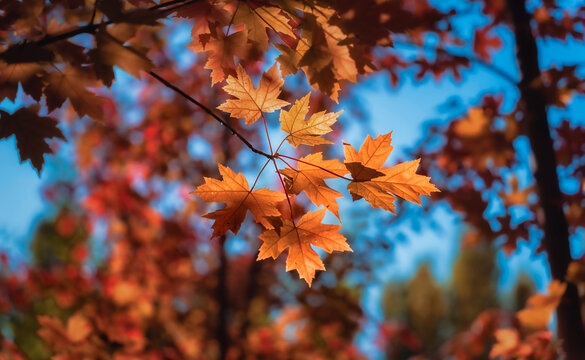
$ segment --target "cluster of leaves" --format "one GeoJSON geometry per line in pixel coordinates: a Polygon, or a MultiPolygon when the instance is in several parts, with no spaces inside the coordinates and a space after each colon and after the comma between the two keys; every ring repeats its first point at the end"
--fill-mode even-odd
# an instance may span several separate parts
{"type": "MultiPolygon", "coordinates": [[[[583,98],[582,64],[567,58],[563,66],[539,64],[535,56],[547,48],[540,48],[543,40],[558,44],[583,38],[584,8],[580,3],[571,8],[564,6],[558,1],[543,1],[532,7],[520,1],[484,1],[466,2],[471,12],[482,15],[483,25],[471,36],[462,27],[458,10],[443,18],[443,27],[425,26],[421,31],[426,37],[411,34],[393,36],[396,46],[415,50],[417,54],[406,57],[391,53],[383,60],[392,84],[398,86],[402,81],[401,73],[411,71],[419,80],[430,74],[438,81],[450,73],[455,80],[465,79],[465,71],[479,68],[500,78],[506,86],[496,92],[485,90],[469,108],[455,101],[447,102],[441,110],[455,114],[439,125],[431,125],[416,151],[421,158],[423,173],[430,175],[441,190],[432,200],[448,203],[470,227],[464,242],[465,246],[473,246],[485,240],[496,242],[510,255],[515,251],[520,240],[532,240],[537,237],[543,240],[536,252],[547,251],[554,281],[565,282],[565,274],[571,259],[567,236],[576,234],[585,226],[582,215],[584,195],[582,129],[575,119],[559,119],[548,109],[572,110],[583,98]],[[499,31],[510,31],[516,35],[517,60],[522,72],[517,76],[514,69],[504,69],[491,58],[497,52],[511,52],[498,35],[499,31]],[[558,186],[557,173],[562,181],[578,184],[572,189],[558,186]],[[527,140],[535,157],[530,156],[527,140]],[[554,145],[547,143],[552,137],[554,145]],[[553,131],[549,137],[549,125],[553,131]]],[[[577,309],[582,300],[582,289],[578,290],[572,283],[566,283],[567,290],[553,296],[564,298],[560,303],[552,301],[550,306],[573,304],[572,317],[559,312],[565,319],[557,322],[564,330],[559,329],[561,353],[570,358],[578,358],[577,354],[583,351],[583,329],[577,309]]],[[[533,335],[528,346],[521,346],[527,332],[521,331],[516,342],[507,336],[509,346],[494,350],[494,356],[529,358],[539,358],[538,348],[547,348],[551,335],[533,335]]],[[[548,319],[549,312],[540,307],[539,312],[548,319]]]]}
{"type": "MultiPolygon", "coordinates": [[[[329,152],[339,113],[331,111],[333,104],[352,90],[348,83],[379,69],[387,72],[391,84],[400,85],[405,76],[464,79],[471,67],[482,66],[517,90],[539,89],[549,107],[566,108],[584,92],[579,63],[545,69],[529,84],[518,84],[516,77],[492,64],[493,55],[503,49],[502,30],[512,29],[509,7],[522,1],[471,0],[440,8],[425,0],[362,1],[292,0],[173,0],[156,4],[148,0],[52,1],[0,1],[0,100],[24,99],[26,103],[12,113],[0,112],[0,139],[15,136],[22,161],[29,159],[38,172],[51,149],[46,139],[69,137],[75,144],[79,172],[65,204],[78,203],[77,218],[65,211],[48,227],[58,232],[35,251],[36,262],[20,273],[2,272],[1,314],[13,328],[14,342],[2,337],[1,355],[9,358],[58,356],[64,359],[85,357],[198,359],[206,355],[213,357],[359,358],[352,343],[362,318],[358,293],[343,281],[361,259],[330,256],[322,261],[311,246],[346,252],[350,248],[338,225],[321,224],[327,210],[339,219],[338,193],[325,182],[344,178],[354,201],[363,198],[373,206],[393,212],[396,196],[412,202],[436,189],[425,176],[415,174],[419,160],[383,167],[391,151],[390,134],[367,138],[359,151],[344,143],[344,159],[335,159],[329,152]],[[260,258],[275,257],[288,250],[287,269],[296,269],[310,285],[316,269],[330,269],[313,289],[297,288],[270,262],[257,262],[251,254],[236,256],[225,253],[228,229],[253,244],[257,237],[240,228],[248,210],[261,227],[260,258]],[[126,120],[106,89],[115,82],[115,66],[139,79],[147,73],[136,105],[146,110],[138,122],[126,120]],[[267,159],[263,169],[274,166],[282,190],[259,189],[227,166],[227,162],[246,162],[239,155],[244,146],[267,159]],[[200,220],[202,209],[191,199],[164,215],[160,205],[177,181],[182,195],[203,182],[195,192],[208,202],[225,202],[227,206],[209,214],[218,242],[196,236],[206,224],[200,220]],[[193,65],[178,72],[167,47],[167,29],[180,20],[192,26],[192,40],[188,47],[197,54],[193,65]],[[86,233],[105,228],[108,252],[93,274],[87,270],[89,247],[71,238],[71,224],[78,222],[86,233]],[[269,133],[269,113],[279,111],[284,140],[273,149],[269,133]],[[205,139],[213,155],[204,159],[194,157],[188,148],[195,135],[205,139]],[[313,88],[280,91],[284,77],[296,74],[313,88]],[[472,12],[486,20],[471,35],[461,18],[472,12]],[[221,118],[211,109],[227,95],[233,95],[219,108],[247,124],[221,118]],[[267,49],[276,48],[278,67],[264,61],[267,49]],[[321,210],[306,213],[300,193],[321,210]],[[295,156],[280,151],[286,142],[295,148],[295,156]],[[256,88],[251,79],[267,68],[256,88]],[[175,92],[161,97],[161,83],[175,92]],[[260,151],[254,144],[267,143],[271,151],[260,151]],[[209,108],[187,94],[195,94],[209,103],[209,108]],[[218,163],[222,180],[214,179],[218,163]],[[185,100],[203,109],[195,112],[185,100]],[[218,132],[217,120],[227,127],[218,132]],[[77,120],[59,123],[56,118],[77,120]]],[[[486,95],[470,110],[458,111],[449,125],[433,127],[418,151],[423,172],[443,191],[432,199],[447,202],[472,228],[465,244],[501,239],[507,251],[513,252],[519,239],[526,239],[540,223],[535,181],[511,175],[529,163],[517,146],[527,135],[527,109],[521,101],[503,107],[503,94],[486,95]],[[503,203],[503,210],[492,217],[486,210],[494,203],[503,203]],[[513,214],[520,208],[531,215],[519,220],[513,214]]],[[[451,339],[449,354],[461,360],[477,355],[475,350],[498,334],[493,356],[532,358],[556,353],[553,341],[543,329],[565,286],[555,282],[550,295],[531,300],[532,312],[543,316],[534,330],[494,311],[480,315],[469,330],[451,339]]],[[[546,0],[530,8],[536,38],[554,41],[583,38],[584,7],[566,11],[554,0],[546,0]]],[[[553,128],[556,155],[563,173],[583,187],[583,128],[568,120],[553,128]]],[[[584,227],[583,191],[564,194],[563,207],[572,232],[584,227]]],[[[408,332],[401,328],[395,332],[413,344],[408,332]]],[[[47,195],[56,203],[52,188],[47,195]]]]}
{"type": "MultiPolygon", "coordinates": [[[[168,1],[156,5],[147,0],[124,2],[117,0],[102,0],[94,2],[76,1],[61,4],[56,1],[50,4],[37,0],[24,1],[6,1],[3,5],[0,39],[2,43],[0,58],[0,99],[8,98],[14,102],[19,86],[38,103],[44,97],[49,112],[53,112],[69,100],[79,117],[87,115],[97,120],[103,119],[104,98],[97,95],[88,88],[111,86],[115,78],[113,67],[117,67],[138,78],[155,67],[146,53],[152,44],[141,41],[145,31],[161,25],[160,20],[171,17],[188,19],[193,22],[191,50],[209,54],[204,68],[211,70],[212,84],[223,81],[228,75],[235,75],[235,58],[251,62],[259,60],[268,49],[269,41],[268,30],[273,31],[283,41],[272,44],[283,53],[277,60],[282,64],[283,75],[304,71],[310,84],[337,100],[341,80],[356,81],[357,74],[366,74],[374,68],[369,61],[375,45],[389,45],[389,14],[392,9],[369,0],[361,4],[356,15],[350,1],[337,3],[337,9],[331,8],[327,1],[276,1],[272,2],[228,0],[215,1],[201,0],[168,1]],[[357,26],[355,16],[364,12],[379,14],[379,18],[364,30],[357,26]],[[93,42],[72,41],[79,34],[93,34],[93,42]],[[64,23],[57,21],[62,16],[69,20],[64,23]]],[[[41,145],[18,141],[22,161],[33,157],[33,164],[40,172],[43,154],[50,152],[41,145]]],[[[51,126],[54,121],[36,114],[33,121],[45,124],[38,136],[45,138],[55,136],[51,126]]],[[[4,126],[3,138],[13,134],[18,138],[23,137],[10,126],[4,126]]],[[[18,121],[18,115],[4,114],[2,122],[18,121]]]]}
{"type": "Polygon", "coordinates": [[[207,202],[224,202],[227,206],[204,216],[214,220],[213,236],[222,236],[229,230],[237,234],[248,210],[266,230],[260,237],[263,242],[257,259],[276,258],[288,248],[286,270],[297,270],[301,278],[305,279],[310,286],[316,270],[325,270],[324,264],[311,246],[317,246],[330,253],[334,251],[351,251],[345,237],[338,232],[340,225],[322,225],[326,209],[306,213],[296,220],[293,211],[293,196],[302,192],[317,206],[324,206],[339,219],[339,208],[336,198],[343,196],[325,183],[325,179],[340,178],[349,181],[347,188],[355,201],[364,198],[372,205],[394,213],[394,202],[397,197],[420,204],[420,195],[428,195],[437,190],[430,182],[428,177],[416,174],[419,160],[396,165],[390,168],[382,168],[392,150],[390,133],[372,139],[369,135],[358,152],[349,144],[344,143],[345,163],[336,159],[324,160],[321,152],[313,153],[299,159],[279,152],[286,140],[293,146],[306,145],[312,146],[331,143],[322,136],[332,131],[331,127],[341,112],[331,113],[323,111],[313,114],[307,119],[311,92],[297,101],[288,110],[280,110],[281,129],[287,134],[275,150],[272,146],[265,114],[281,109],[289,103],[278,98],[283,82],[275,65],[263,74],[257,88],[242,67],[237,68],[237,77],[229,76],[224,90],[236,98],[228,100],[217,108],[230,113],[232,117],[245,119],[246,125],[251,125],[261,118],[266,130],[267,141],[270,145],[270,153],[251,188],[242,174],[237,174],[227,167],[218,165],[222,180],[206,178],[206,183],[193,192],[207,202]],[[280,178],[284,193],[263,188],[254,190],[260,175],[270,162],[284,179],[280,178]],[[283,215],[279,209],[279,204],[286,200],[289,206],[287,215],[283,215]],[[279,169],[276,160],[280,160],[287,168],[279,169]],[[291,160],[298,163],[296,168],[289,164],[291,160]]]}
{"type": "MultiPolygon", "coordinates": [[[[80,2],[71,4],[68,15],[82,19],[90,17],[86,25],[78,25],[72,29],[54,25],[44,31],[44,37],[22,36],[24,42],[7,47],[0,55],[2,62],[3,95],[14,101],[19,84],[36,102],[44,97],[49,112],[59,109],[68,98],[78,116],[88,115],[97,120],[102,120],[104,99],[87,90],[100,84],[110,87],[115,78],[113,68],[117,66],[137,78],[154,68],[142,44],[136,40],[142,27],[159,25],[158,20],[170,14],[194,21],[189,47],[196,52],[204,52],[209,55],[204,67],[211,70],[211,85],[227,80],[224,90],[237,98],[228,100],[218,108],[237,118],[244,118],[247,126],[262,118],[270,147],[270,154],[257,150],[245,139],[239,136],[253,151],[264,155],[276,166],[275,160],[294,160],[301,164],[298,169],[282,169],[289,190],[293,195],[304,191],[317,206],[324,205],[339,218],[337,200],[340,194],[325,185],[325,178],[338,177],[350,180],[348,187],[355,201],[363,197],[373,205],[393,212],[395,195],[420,204],[419,195],[428,195],[437,189],[424,177],[415,174],[419,161],[381,169],[391,150],[389,134],[375,139],[368,138],[359,153],[346,144],[346,166],[335,160],[326,160],[318,153],[299,159],[278,153],[282,143],[273,151],[264,115],[289,104],[278,98],[283,82],[275,65],[263,75],[257,89],[241,64],[236,68],[235,57],[252,62],[266,51],[270,42],[268,30],[273,31],[282,42],[273,44],[283,53],[277,58],[283,77],[302,69],[311,85],[337,101],[341,80],[356,81],[357,75],[370,73],[374,67],[369,61],[374,46],[391,44],[388,25],[391,6],[365,2],[356,8],[342,2],[332,9],[326,2],[301,2],[185,1],[164,3],[147,7],[140,1],[125,5],[117,0],[95,1],[93,10],[80,2]],[[366,11],[371,16],[374,10],[377,18],[365,31],[356,26],[354,19],[366,11]],[[67,39],[79,33],[88,33],[94,36],[94,46],[80,46],[67,39]],[[351,179],[344,177],[351,172],[351,179]]],[[[248,209],[268,231],[260,237],[265,241],[258,259],[277,256],[289,248],[287,270],[296,269],[310,285],[316,269],[323,270],[324,266],[310,245],[317,245],[329,252],[350,250],[343,236],[337,233],[339,226],[321,225],[324,212],[308,213],[295,223],[290,195],[262,189],[250,189],[245,178],[221,166],[222,182],[209,180],[195,192],[207,201],[227,202],[228,206],[207,216],[214,219],[214,236],[224,235],[228,230],[237,233],[248,209]],[[276,205],[286,199],[289,205],[290,219],[283,218],[276,205]]],[[[316,112],[308,120],[310,93],[280,114],[281,128],[288,133],[287,139],[293,146],[329,143],[320,136],[327,134],[340,113],[316,112]]],[[[2,138],[15,134],[22,161],[30,158],[39,172],[43,163],[43,155],[51,151],[44,139],[63,135],[55,126],[55,120],[32,113],[36,128],[35,141],[26,141],[22,130],[9,124],[20,122],[23,110],[12,114],[2,113],[2,138]]],[[[44,7],[42,2],[25,5],[15,1],[10,10],[12,15],[6,27],[13,31],[25,30],[30,33],[43,25],[34,16],[43,13],[49,18],[58,8],[44,7]]],[[[151,72],[152,76],[167,84],[166,80],[151,72]]]]}

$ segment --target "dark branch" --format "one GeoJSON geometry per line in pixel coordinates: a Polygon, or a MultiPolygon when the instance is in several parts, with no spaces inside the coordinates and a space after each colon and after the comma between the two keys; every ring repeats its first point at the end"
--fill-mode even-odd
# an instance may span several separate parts
{"type": "Polygon", "coordinates": [[[217,115],[210,109],[204,105],[187,94],[183,91],[164,79],[154,72],[150,71],[149,74],[170,89],[174,91],[190,102],[196,105],[224,126],[231,131],[232,135],[236,136],[239,139],[251,150],[255,153],[264,156],[270,160],[274,157],[256,148],[244,137],[228,123],[228,122],[217,115]]]}
{"type": "MultiPolygon", "coordinates": [[[[14,51],[19,49],[17,48],[23,45],[41,47],[74,37],[81,34],[95,34],[95,33],[99,27],[117,23],[124,22],[123,18],[113,20],[103,21],[99,23],[94,23],[96,12],[96,7],[94,7],[91,18],[89,23],[83,26],[80,26],[60,34],[52,35],[46,35],[41,39],[36,41],[26,42],[9,46],[4,51],[0,52],[0,59],[4,59],[7,52],[12,51],[11,56],[14,56],[14,51]]],[[[169,14],[182,7],[198,1],[200,0],[171,0],[157,5],[152,6],[147,10],[169,14]],[[170,7],[166,9],[165,7],[170,7]]]]}

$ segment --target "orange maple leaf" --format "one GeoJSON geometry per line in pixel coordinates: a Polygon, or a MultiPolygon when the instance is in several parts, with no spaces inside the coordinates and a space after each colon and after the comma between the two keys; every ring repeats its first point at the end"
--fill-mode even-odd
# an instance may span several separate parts
{"type": "Polygon", "coordinates": [[[320,136],[332,131],[330,126],[336,122],[338,116],[343,112],[329,113],[322,111],[311,115],[309,119],[305,121],[305,117],[309,110],[309,101],[311,93],[310,93],[295,102],[289,111],[281,110],[280,117],[281,129],[289,134],[286,139],[291,144],[296,147],[301,144],[313,145],[333,143],[320,136]]]}
{"type": "Polygon", "coordinates": [[[261,6],[253,9],[244,2],[239,2],[233,21],[234,25],[244,24],[248,34],[248,39],[258,44],[259,49],[263,51],[268,51],[268,40],[267,29],[272,29],[273,31],[285,34],[294,38],[296,36],[292,28],[289,24],[289,19],[283,15],[280,7],[268,6],[261,6]]]}
{"type": "Polygon", "coordinates": [[[47,84],[43,90],[46,99],[48,110],[51,111],[62,106],[65,100],[69,99],[77,114],[81,117],[87,115],[95,119],[101,119],[103,115],[103,110],[104,98],[96,95],[86,89],[98,85],[98,83],[91,72],[78,69],[72,66],[67,66],[64,71],[55,71],[48,74],[45,78],[47,84]]]}
{"type": "Polygon", "coordinates": [[[311,86],[327,94],[333,101],[338,102],[338,95],[340,88],[339,81],[343,80],[356,81],[358,71],[355,62],[351,56],[349,46],[342,43],[348,40],[347,35],[337,26],[331,25],[330,19],[337,14],[333,9],[315,5],[308,5],[299,3],[296,8],[308,15],[304,17],[305,22],[301,36],[295,49],[287,48],[283,46],[276,46],[282,53],[277,59],[283,67],[283,73],[295,73],[300,67],[304,71],[311,86]]]}
{"type": "Polygon", "coordinates": [[[214,219],[215,221],[212,227],[214,230],[212,237],[224,235],[230,229],[235,235],[239,230],[248,210],[251,212],[256,222],[261,223],[266,229],[272,229],[273,227],[267,218],[269,216],[281,216],[276,204],[286,199],[285,194],[264,188],[254,190],[250,190],[248,183],[242,173],[237,174],[229,168],[218,163],[219,170],[223,180],[219,180],[205,177],[205,183],[192,192],[207,202],[221,202],[226,203],[225,207],[205,215],[206,218],[214,219]]]}
{"type": "Polygon", "coordinates": [[[346,241],[345,237],[338,232],[341,225],[320,224],[327,210],[321,209],[315,212],[309,212],[301,217],[296,223],[285,219],[281,227],[266,231],[259,236],[263,242],[256,260],[261,260],[270,257],[276,259],[284,250],[288,248],[288,256],[286,262],[286,271],[297,270],[299,276],[307,282],[310,288],[316,270],[325,270],[325,267],[319,256],[310,245],[318,246],[329,253],[333,251],[352,251],[346,241]]]}
{"type": "MultiPolygon", "coordinates": [[[[201,39],[196,39],[188,45],[194,52],[206,51],[210,53],[208,60],[203,68],[211,70],[212,85],[222,81],[230,74],[235,73],[234,55],[240,58],[245,58],[248,54],[249,48],[245,31],[239,31],[227,36],[220,32],[218,34],[210,34],[209,38],[204,42],[205,46],[201,45],[201,39]]],[[[216,29],[212,29],[214,33],[216,29]]]]}
{"type": "Polygon", "coordinates": [[[346,167],[339,161],[335,159],[331,160],[322,160],[322,153],[318,152],[299,159],[298,170],[290,169],[283,169],[279,171],[285,176],[285,180],[288,185],[288,189],[291,193],[298,194],[303,190],[310,200],[317,206],[323,205],[339,219],[339,206],[336,200],[337,197],[342,197],[342,194],[332,189],[325,183],[324,179],[342,177],[348,173],[346,167]]]}
{"type": "Polygon", "coordinates": [[[355,201],[364,198],[374,207],[380,207],[393,213],[395,209],[394,201],[397,196],[414,203],[421,205],[420,195],[429,195],[433,192],[439,191],[430,181],[429,177],[416,174],[419,165],[420,159],[399,164],[389,168],[382,168],[393,148],[391,144],[391,132],[372,139],[369,135],[358,153],[350,144],[344,143],[344,151],[346,159],[345,164],[352,176],[353,180],[347,187],[355,201]]]}
{"type": "Polygon", "coordinates": [[[126,24],[116,24],[106,31],[105,27],[99,28],[95,35],[96,47],[88,52],[88,55],[94,63],[94,67],[98,78],[102,80],[107,87],[111,86],[114,76],[113,66],[117,66],[133,76],[139,79],[141,78],[141,71],[147,72],[155,66],[145,55],[145,49],[138,49],[124,45],[127,40],[135,35],[137,27],[126,24]]]}
{"type": "Polygon", "coordinates": [[[246,125],[250,125],[259,119],[263,112],[273,112],[289,104],[289,103],[278,98],[284,81],[280,77],[275,63],[268,71],[262,74],[258,88],[255,88],[250,77],[241,65],[237,67],[237,79],[230,75],[227,80],[227,84],[223,89],[228,93],[238,98],[228,100],[217,108],[228,113],[235,118],[245,118],[246,125]]]}

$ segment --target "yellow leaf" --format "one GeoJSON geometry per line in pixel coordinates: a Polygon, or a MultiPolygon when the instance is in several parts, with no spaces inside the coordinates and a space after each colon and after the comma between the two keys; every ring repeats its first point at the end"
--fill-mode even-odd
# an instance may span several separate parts
{"type": "Polygon", "coordinates": [[[227,80],[227,84],[223,89],[231,95],[238,99],[229,99],[217,108],[228,113],[235,118],[245,118],[246,125],[250,125],[259,119],[263,112],[273,112],[289,104],[288,102],[278,99],[284,81],[280,77],[275,63],[268,71],[262,74],[258,88],[255,88],[251,79],[241,65],[237,68],[237,79],[230,75],[227,80]]]}
{"type": "Polygon", "coordinates": [[[251,191],[245,178],[241,173],[237,174],[229,168],[219,164],[219,170],[223,180],[205,178],[205,183],[192,192],[207,202],[221,202],[226,203],[226,207],[205,215],[205,217],[216,220],[212,227],[214,228],[213,237],[223,235],[230,229],[235,235],[239,230],[248,210],[251,212],[256,222],[261,223],[265,228],[269,229],[274,228],[267,217],[281,215],[276,205],[286,198],[285,194],[264,188],[251,191]]]}
{"type": "Polygon", "coordinates": [[[261,260],[270,257],[276,259],[284,250],[288,249],[288,255],[286,263],[286,271],[297,270],[301,279],[305,279],[310,287],[316,270],[325,270],[324,265],[319,256],[312,248],[312,245],[317,246],[330,253],[333,251],[352,251],[346,241],[346,238],[338,232],[340,225],[320,224],[327,210],[321,209],[315,212],[309,212],[299,219],[296,224],[288,220],[284,220],[282,227],[277,229],[268,230],[261,234],[260,238],[263,242],[257,260],[261,260]]]}
{"type": "Polygon", "coordinates": [[[286,140],[291,144],[296,147],[301,144],[312,145],[332,143],[320,136],[328,133],[333,130],[329,127],[336,122],[337,118],[342,112],[332,113],[327,113],[323,111],[313,114],[308,120],[304,120],[309,110],[309,102],[311,93],[310,92],[301,99],[296,101],[289,111],[281,110],[280,117],[281,129],[289,134],[286,140]]]}

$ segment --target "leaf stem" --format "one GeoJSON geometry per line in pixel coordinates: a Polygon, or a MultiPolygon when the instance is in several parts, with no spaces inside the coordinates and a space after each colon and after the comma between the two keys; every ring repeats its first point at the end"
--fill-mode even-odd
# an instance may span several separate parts
{"type": "Polygon", "coordinates": [[[274,153],[276,154],[284,143],[288,136],[286,136],[280,143],[274,153]]]}
{"type": "Polygon", "coordinates": [[[267,126],[267,123],[263,113],[261,111],[261,114],[265,130],[269,146],[270,152],[270,153],[273,157],[274,154],[273,149],[271,144],[271,140],[269,134],[267,126]]]}
{"type": "Polygon", "coordinates": [[[279,157],[278,159],[281,161],[287,166],[291,169],[297,171],[297,169],[296,169],[286,161],[283,158],[279,157]]]}
{"type": "Polygon", "coordinates": [[[284,190],[289,207],[290,211],[290,217],[294,227],[296,228],[296,226],[294,218],[292,204],[290,200],[290,195],[289,195],[285,184],[282,178],[275,160],[273,157],[272,159],[271,159],[273,163],[278,177],[284,190]]]}
{"type": "Polygon", "coordinates": [[[268,159],[261,169],[256,177],[256,178],[251,188],[250,187],[250,192],[254,189],[258,181],[260,176],[270,161],[272,159],[268,159]]]}

